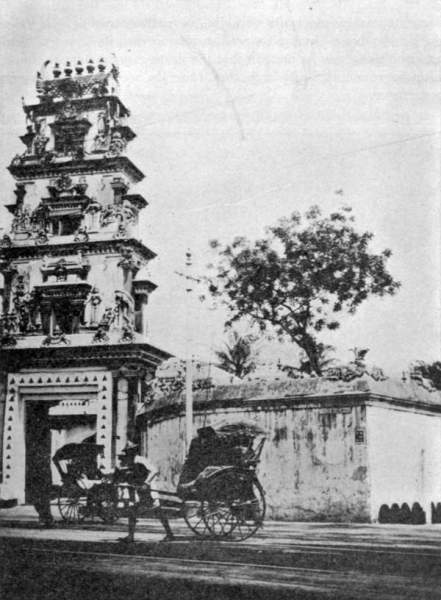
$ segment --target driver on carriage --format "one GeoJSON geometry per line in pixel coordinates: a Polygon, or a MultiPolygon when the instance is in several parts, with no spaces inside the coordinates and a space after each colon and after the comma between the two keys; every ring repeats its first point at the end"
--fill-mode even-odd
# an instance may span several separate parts
{"type": "Polygon", "coordinates": [[[169,541],[174,539],[167,516],[161,507],[158,496],[151,488],[151,482],[158,474],[158,469],[146,458],[138,454],[138,446],[129,441],[118,456],[121,466],[115,470],[114,479],[118,486],[118,508],[126,508],[128,513],[128,535],[118,541],[132,543],[134,539],[138,510],[141,505],[153,507],[154,515],[159,519],[165,530],[166,534],[164,541],[169,541]]]}

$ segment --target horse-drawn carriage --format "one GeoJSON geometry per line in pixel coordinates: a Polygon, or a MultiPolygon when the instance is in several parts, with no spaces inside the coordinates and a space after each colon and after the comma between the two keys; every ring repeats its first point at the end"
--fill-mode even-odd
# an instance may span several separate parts
{"type": "MultiPolygon", "coordinates": [[[[199,429],[197,437],[192,441],[180,478],[176,492],[152,489],[162,508],[173,517],[183,517],[190,529],[198,536],[243,540],[251,536],[262,526],[265,513],[264,492],[255,472],[265,439],[261,430],[254,426],[239,423],[216,428],[207,427],[199,429]]],[[[96,517],[109,524],[125,514],[118,507],[118,481],[110,476],[102,475],[97,467],[97,457],[102,451],[102,446],[85,443],[63,445],[54,455],[53,460],[61,477],[62,484],[59,489],[58,502],[59,511],[64,520],[71,523],[79,523],[88,518],[92,519],[96,517]]],[[[141,504],[139,511],[147,516],[151,506],[141,504]]]]}

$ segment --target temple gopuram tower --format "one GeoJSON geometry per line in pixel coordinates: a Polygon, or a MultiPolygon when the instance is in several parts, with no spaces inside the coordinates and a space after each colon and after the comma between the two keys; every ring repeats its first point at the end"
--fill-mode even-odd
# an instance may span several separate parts
{"type": "Polygon", "coordinates": [[[48,461],[59,447],[68,442],[80,442],[88,438],[104,446],[103,467],[111,467],[119,450],[133,433],[137,405],[142,401],[144,387],[159,363],[171,355],[148,344],[145,314],[149,296],[156,286],[139,275],[155,254],[135,237],[139,213],[148,203],[131,189],[145,177],[126,155],[128,143],[136,136],[128,124],[129,112],[118,96],[118,68],[101,60],[95,64],[91,59],[84,68],[79,60],[75,66],[47,63],[36,79],[37,103],[24,106],[27,130],[20,138],[25,147],[23,154],[14,157],[8,169],[16,182],[14,193],[5,206],[13,216],[11,228],[0,240],[0,268],[4,281],[0,327],[0,496],[24,501],[32,495],[30,474],[36,467],[34,457],[44,446],[48,461]],[[46,407],[49,434],[44,438],[36,407],[46,407]]]}

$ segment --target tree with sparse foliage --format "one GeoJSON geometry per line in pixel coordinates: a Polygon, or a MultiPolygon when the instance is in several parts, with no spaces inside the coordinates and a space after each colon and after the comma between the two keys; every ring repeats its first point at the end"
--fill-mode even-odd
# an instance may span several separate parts
{"type": "Polygon", "coordinates": [[[215,354],[219,360],[218,366],[223,369],[235,375],[240,378],[244,377],[255,370],[256,366],[255,360],[258,353],[255,345],[257,340],[255,336],[251,334],[242,335],[233,329],[228,336],[228,342],[224,344],[224,349],[215,350],[215,354]]]}
{"type": "Polygon", "coordinates": [[[312,372],[321,375],[320,355],[321,347],[316,335],[324,330],[336,330],[341,323],[337,319],[342,312],[355,313],[358,306],[370,297],[394,294],[400,285],[387,270],[386,263],[392,252],[387,249],[377,255],[368,248],[374,234],[368,232],[360,233],[355,230],[351,209],[346,207],[324,217],[316,205],[308,210],[303,218],[296,212],[287,218],[283,218],[267,230],[268,237],[252,242],[240,236],[230,244],[222,246],[215,240],[210,245],[218,253],[214,276],[210,278],[209,289],[212,295],[221,299],[231,312],[230,324],[244,317],[250,318],[264,331],[271,326],[281,339],[290,339],[305,352],[312,372]]]}

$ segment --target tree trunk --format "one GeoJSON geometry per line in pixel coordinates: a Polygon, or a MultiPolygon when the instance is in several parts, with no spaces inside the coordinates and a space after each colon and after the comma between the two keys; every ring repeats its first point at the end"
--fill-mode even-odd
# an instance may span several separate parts
{"type": "Polygon", "coordinates": [[[319,360],[320,354],[318,350],[318,346],[316,340],[312,336],[308,334],[304,334],[300,339],[292,339],[306,354],[309,360],[311,372],[317,374],[318,376],[322,375],[322,371],[319,360]]]}

